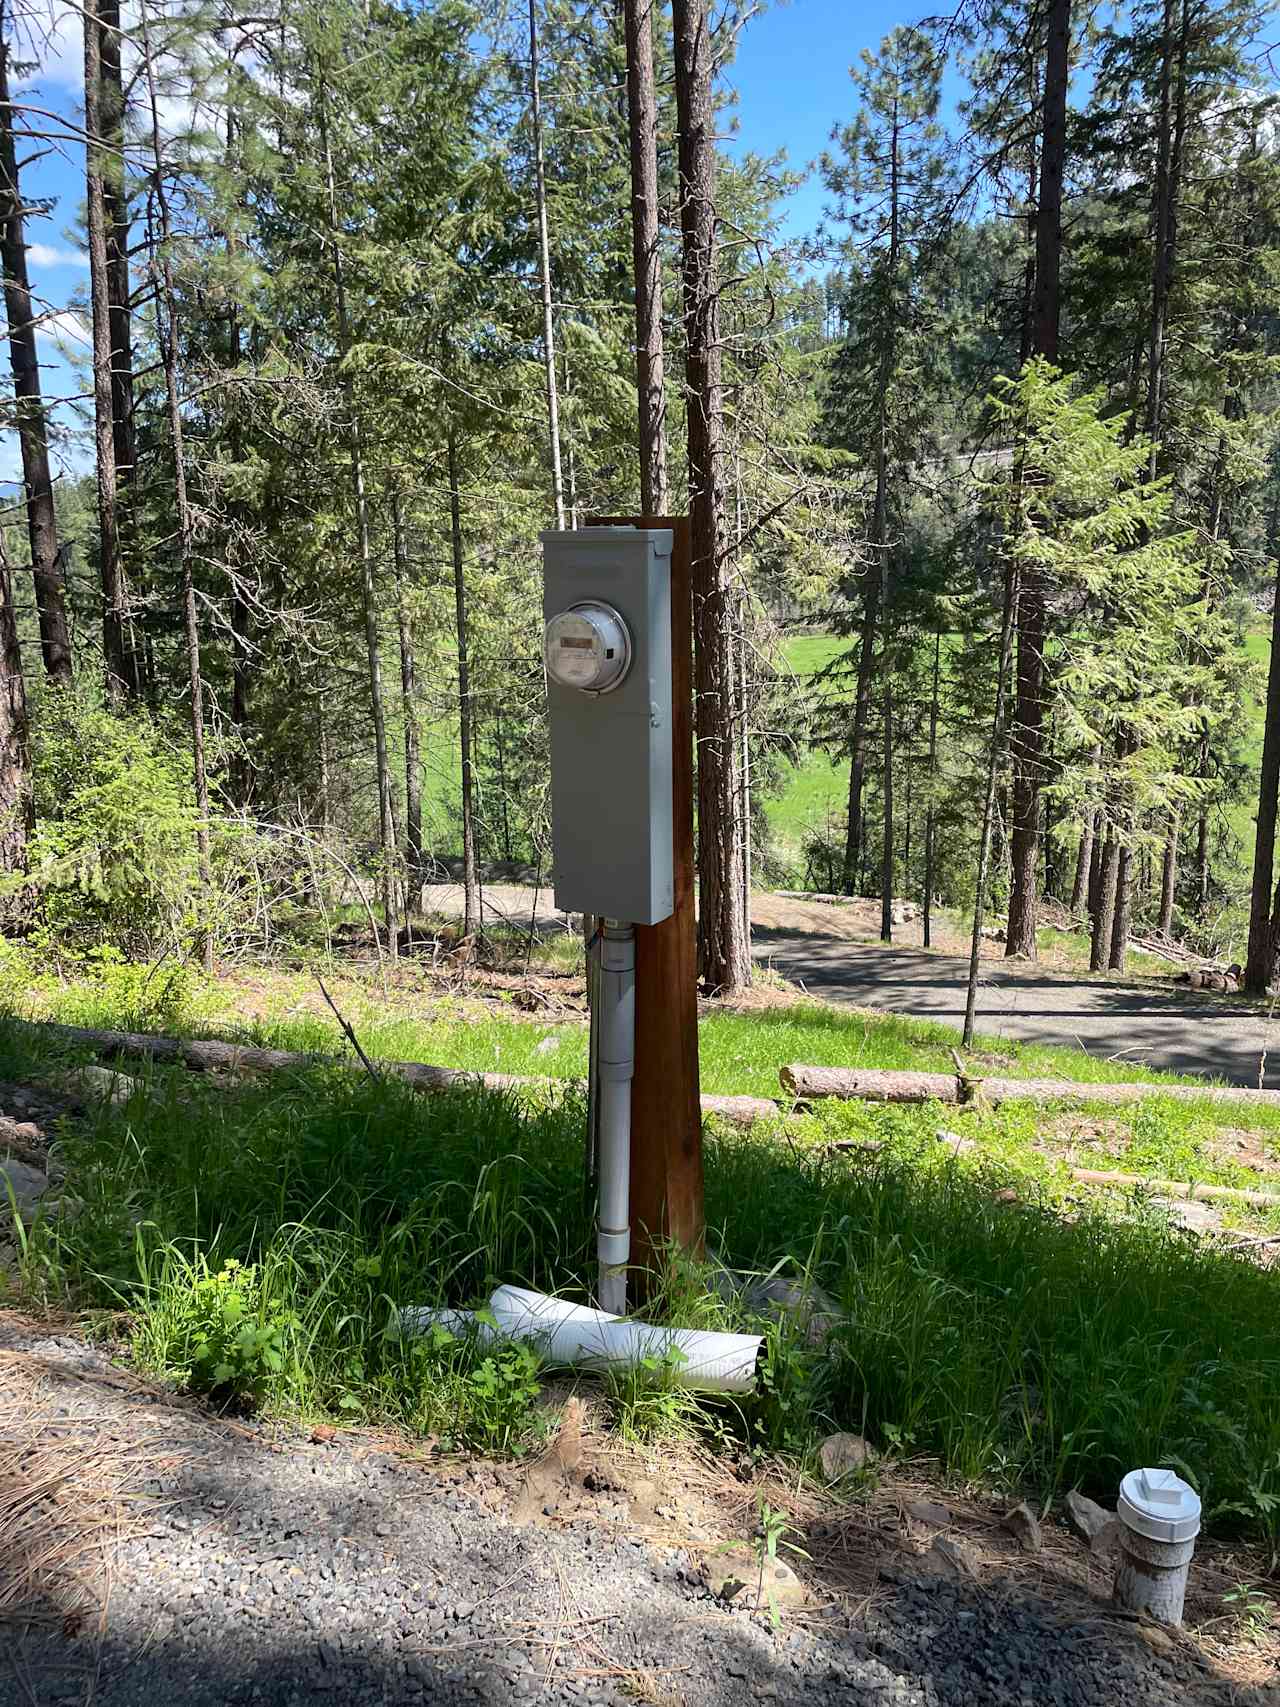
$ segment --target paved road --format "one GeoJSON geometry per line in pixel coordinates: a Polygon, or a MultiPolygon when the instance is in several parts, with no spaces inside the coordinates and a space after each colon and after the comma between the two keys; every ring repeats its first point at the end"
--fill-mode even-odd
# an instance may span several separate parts
{"type": "MultiPolygon", "coordinates": [[[[978,1009],[978,1030],[999,1037],[1080,1047],[1098,1057],[1125,1059],[1172,1071],[1205,1073],[1231,1082],[1257,1086],[1261,1052],[1269,1049],[1264,1085],[1280,1089],[1280,1017],[1273,1021],[1234,998],[1218,998],[1147,983],[1120,983],[1045,972],[1036,967],[983,960],[978,1009]]],[[[815,996],[961,1026],[964,1016],[967,960],[911,947],[863,946],[830,936],[755,927],[755,953],[815,996]]]]}

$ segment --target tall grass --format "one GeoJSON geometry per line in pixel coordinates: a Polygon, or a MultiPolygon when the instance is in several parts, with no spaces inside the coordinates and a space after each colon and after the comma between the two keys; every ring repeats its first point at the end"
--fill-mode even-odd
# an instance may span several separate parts
{"type": "MultiPolygon", "coordinates": [[[[507,1451],[529,1436],[537,1372],[522,1352],[495,1353],[445,1334],[407,1343],[392,1330],[401,1305],[476,1303],[500,1280],[580,1295],[591,1268],[591,1221],[582,1181],[582,1102],[573,1096],[541,1110],[475,1091],[428,1098],[331,1068],[231,1088],[157,1071],[123,1107],[107,1108],[62,1140],[72,1190],[85,1204],[77,1218],[35,1230],[30,1257],[78,1298],[132,1310],[138,1355],[201,1386],[235,1388],[271,1405],[311,1412],[392,1417],[416,1428],[507,1451]]],[[[1280,1278],[1238,1257],[1188,1244],[1155,1220],[1002,1205],[983,1174],[913,1161],[909,1144],[854,1163],[753,1135],[709,1136],[706,1185],[713,1244],[733,1267],[806,1271],[838,1300],[841,1320],[824,1348],[774,1331],[766,1386],[740,1419],[763,1443],[795,1446],[832,1425],[867,1430],[883,1444],[936,1455],[950,1474],[1049,1493],[1075,1484],[1105,1496],[1123,1471],[1144,1463],[1175,1463],[1198,1484],[1213,1518],[1280,1535],[1280,1278]]],[[[0,1070],[21,1048],[21,1036],[0,1025],[0,1070]]],[[[898,1111],[865,1112],[892,1134],[898,1111]]]]}

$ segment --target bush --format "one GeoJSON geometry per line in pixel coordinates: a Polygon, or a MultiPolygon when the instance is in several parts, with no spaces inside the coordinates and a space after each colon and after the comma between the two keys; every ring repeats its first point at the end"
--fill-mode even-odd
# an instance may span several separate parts
{"type": "Polygon", "coordinates": [[[162,947],[192,939],[201,929],[196,843],[198,821],[188,760],[144,714],[116,715],[74,690],[42,692],[32,740],[36,826],[29,844],[29,890],[35,911],[37,943],[61,954],[109,943],[143,959],[162,947]]]}

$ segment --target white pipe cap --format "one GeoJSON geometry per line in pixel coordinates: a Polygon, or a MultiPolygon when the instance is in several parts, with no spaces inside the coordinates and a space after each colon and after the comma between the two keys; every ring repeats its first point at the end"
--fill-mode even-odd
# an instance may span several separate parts
{"type": "Polygon", "coordinates": [[[1200,1530],[1201,1501],[1192,1488],[1171,1470],[1162,1468],[1145,1468],[1132,1471],[1123,1478],[1117,1504],[1118,1516],[1129,1529],[1150,1540],[1168,1543],[1179,1543],[1194,1538],[1200,1530]]]}

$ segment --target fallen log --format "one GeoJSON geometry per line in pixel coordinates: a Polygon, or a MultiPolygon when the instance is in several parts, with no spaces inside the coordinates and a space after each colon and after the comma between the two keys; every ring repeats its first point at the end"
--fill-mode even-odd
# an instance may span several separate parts
{"type": "MultiPolygon", "coordinates": [[[[128,1057],[178,1064],[195,1071],[278,1072],[335,1064],[339,1058],[329,1055],[280,1050],[213,1040],[176,1039],[158,1035],[78,1027],[44,1022],[33,1022],[64,1041],[109,1058],[128,1057]]],[[[401,1080],[418,1092],[432,1093],[468,1087],[497,1092],[583,1088],[583,1080],[459,1070],[424,1063],[375,1061],[378,1072],[401,1080]]],[[[703,1113],[720,1116],[743,1126],[778,1116],[780,1109],[773,1100],[744,1096],[706,1095],[701,1100],[703,1113]]]]}
{"type": "Polygon", "coordinates": [[[1280,1207],[1280,1193],[1214,1184],[1156,1179],[1124,1173],[1072,1168],[1069,1174],[1074,1181],[1102,1187],[1129,1188],[1140,1187],[1156,1196],[1169,1196],[1191,1200],[1219,1200],[1242,1203],[1263,1209],[1280,1207]]]}
{"type": "Polygon", "coordinates": [[[831,1068],[791,1063],[780,1070],[781,1086],[798,1101],[834,1098],[900,1103],[935,1101],[950,1104],[985,1101],[991,1105],[1014,1100],[1091,1102],[1122,1105],[1157,1096],[1186,1102],[1204,1100],[1260,1107],[1280,1107],[1280,1091],[1229,1086],[1146,1083],[1089,1083],[1051,1079],[1017,1079],[896,1070],[831,1068]]]}

